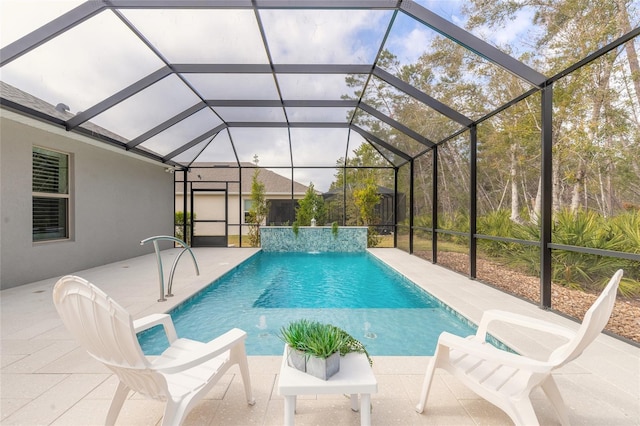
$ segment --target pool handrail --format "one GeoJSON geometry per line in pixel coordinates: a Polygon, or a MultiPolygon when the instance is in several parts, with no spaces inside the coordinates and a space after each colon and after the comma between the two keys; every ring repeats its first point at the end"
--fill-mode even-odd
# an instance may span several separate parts
{"type": "Polygon", "coordinates": [[[153,242],[155,252],[158,266],[160,297],[157,302],[166,301],[164,290],[164,277],[161,257],[158,245],[158,241],[162,240],[171,241],[180,244],[183,248],[174,261],[170,271],[166,297],[172,297],[172,283],[176,266],[183,253],[188,251],[191,255],[196,271],[196,275],[199,275],[199,268],[195,257],[190,247],[182,240],[172,236],[162,235],[150,237],[140,241],[140,245],[144,245],[148,242],[153,242]]]}

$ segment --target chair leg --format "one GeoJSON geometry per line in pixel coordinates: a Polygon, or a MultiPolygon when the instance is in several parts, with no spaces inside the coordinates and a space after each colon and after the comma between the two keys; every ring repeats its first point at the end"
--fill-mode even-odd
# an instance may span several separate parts
{"type": "Polygon", "coordinates": [[[256,402],[253,396],[250,377],[248,364],[244,342],[241,342],[232,348],[231,351],[230,357],[238,364],[243,383],[244,388],[247,401],[248,405],[254,405],[256,402]]]}
{"type": "Polygon", "coordinates": [[[120,381],[117,388],[111,403],[107,416],[105,423],[106,426],[110,426],[114,425],[117,418],[124,402],[128,394],[130,389],[124,383],[120,381]]]}
{"type": "Polygon", "coordinates": [[[188,405],[187,401],[183,400],[177,403],[170,398],[166,401],[166,404],[162,421],[162,426],[180,426],[184,419],[186,410],[188,405]]]}
{"type": "Polygon", "coordinates": [[[528,398],[522,400],[515,404],[513,404],[511,400],[507,407],[502,407],[506,413],[512,419],[516,426],[538,426],[539,422],[530,399],[528,398]]]}
{"type": "Polygon", "coordinates": [[[551,375],[546,379],[546,380],[542,382],[541,387],[553,406],[555,411],[563,426],[567,426],[570,424],[567,409],[563,399],[555,381],[551,375]]]}
{"type": "Polygon", "coordinates": [[[436,361],[438,354],[438,350],[436,350],[436,354],[432,358],[429,363],[426,371],[422,389],[418,403],[415,410],[419,413],[422,413],[425,407],[433,377],[435,372],[436,365],[436,361]]]}

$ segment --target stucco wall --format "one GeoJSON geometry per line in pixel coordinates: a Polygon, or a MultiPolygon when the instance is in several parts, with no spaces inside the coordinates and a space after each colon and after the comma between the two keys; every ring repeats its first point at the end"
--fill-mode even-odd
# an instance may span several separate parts
{"type": "Polygon", "coordinates": [[[0,287],[4,289],[152,252],[153,245],[140,246],[140,240],[155,235],[173,235],[173,176],[160,164],[137,158],[120,151],[105,148],[88,138],[70,133],[58,128],[2,109],[0,120],[0,287]],[[71,239],[64,241],[33,243],[32,236],[32,145],[37,145],[71,154],[72,163],[71,168],[71,239]]]}

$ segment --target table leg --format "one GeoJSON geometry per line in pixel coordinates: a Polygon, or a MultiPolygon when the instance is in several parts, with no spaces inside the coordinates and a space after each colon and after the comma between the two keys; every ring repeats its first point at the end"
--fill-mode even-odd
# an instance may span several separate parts
{"type": "Polygon", "coordinates": [[[360,409],[361,421],[361,426],[371,426],[371,405],[370,394],[361,394],[360,397],[361,405],[360,409]]]}
{"type": "Polygon", "coordinates": [[[294,416],[295,416],[296,396],[293,395],[284,396],[284,426],[293,426],[295,421],[294,416]]]}
{"type": "Polygon", "coordinates": [[[351,394],[350,397],[351,403],[351,407],[352,411],[357,412],[358,412],[360,408],[358,398],[358,394],[351,394]]]}

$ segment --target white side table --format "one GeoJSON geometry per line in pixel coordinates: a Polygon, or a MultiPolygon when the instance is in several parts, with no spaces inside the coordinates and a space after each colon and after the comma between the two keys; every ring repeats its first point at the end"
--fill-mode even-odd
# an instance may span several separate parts
{"type": "Polygon", "coordinates": [[[360,395],[361,426],[367,426],[371,425],[371,404],[370,395],[377,392],[377,382],[366,355],[358,353],[351,353],[340,358],[340,371],[325,381],[300,371],[287,365],[287,352],[285,347],[278,383],[278,393],[284,397],[284,426],[293,426],[296,403],[296,396],[310,394],[314,395],[321,394],[351,394],[351,409],[358,412],[358,393],[360,395]]]}

